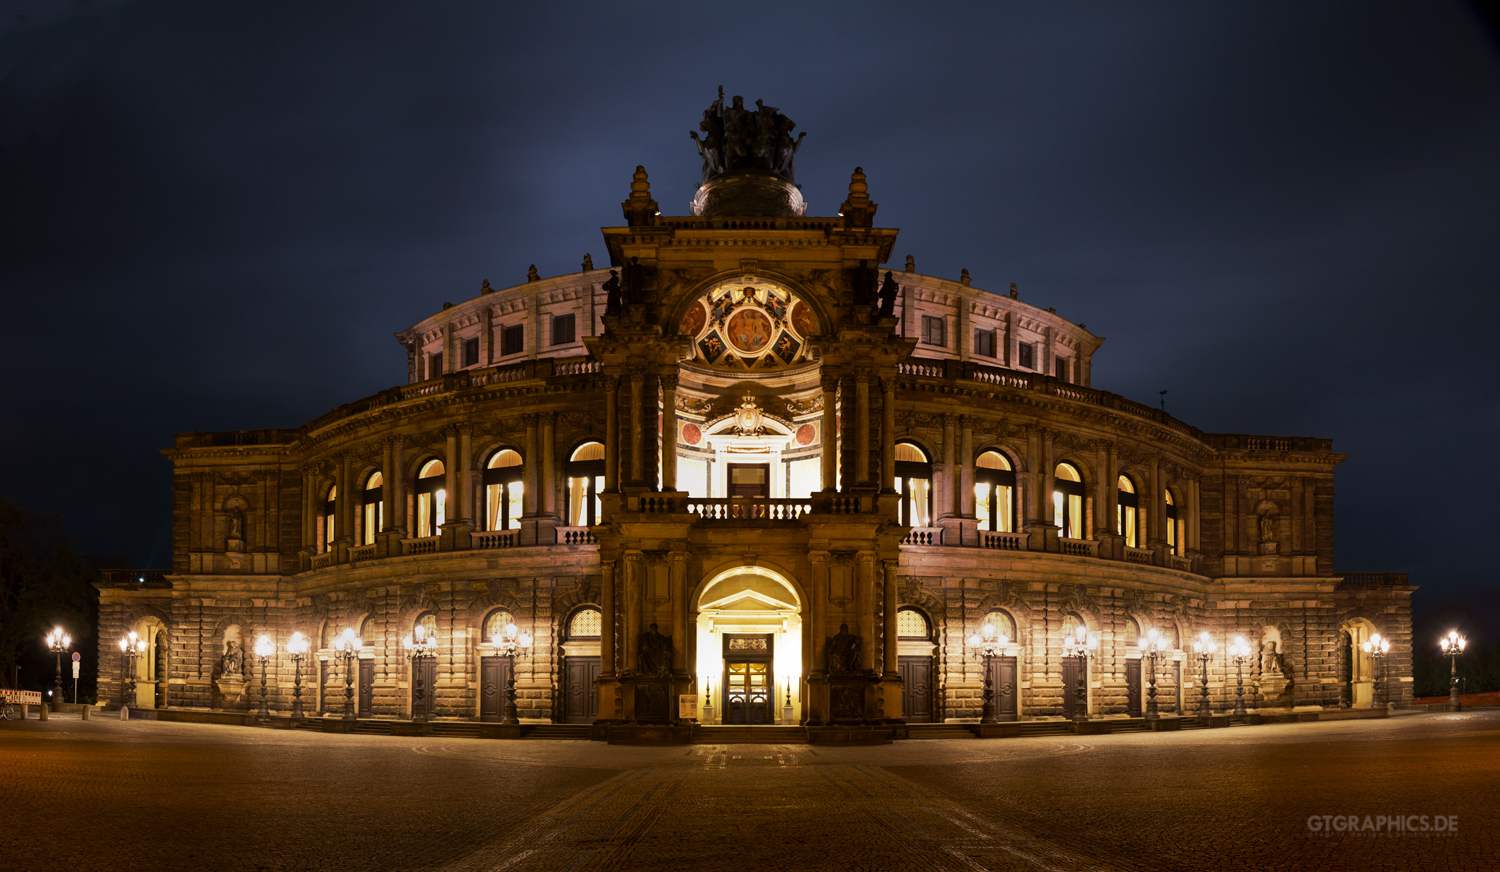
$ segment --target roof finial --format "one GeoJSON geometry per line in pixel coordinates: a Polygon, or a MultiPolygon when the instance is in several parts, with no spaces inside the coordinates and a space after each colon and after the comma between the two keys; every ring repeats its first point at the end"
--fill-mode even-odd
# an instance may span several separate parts
{"type": "Polygon", "coordinates": [[[867,228],[873,225],[873,217],[879,205],[870,201],[865,175],[861,167],[856,167],[850,180],[848,199],[841,205],[839,214],[843,217],[846,228],[867,228]]]}
{"type": "Polygon", "coordinates": [[[648,176],[643,166],[638,166],[633,175],[630,198],[621,204],[628,226],[648,226],[654,224],[659,212],[658,204],[651,198],[648,176]]]}

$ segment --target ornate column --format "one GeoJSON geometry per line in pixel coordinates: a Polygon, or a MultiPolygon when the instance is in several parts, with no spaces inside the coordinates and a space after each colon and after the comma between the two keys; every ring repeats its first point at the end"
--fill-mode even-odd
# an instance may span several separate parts
{"type": "Polygon", "coordinates": [[[455,519],[472,523],[476,516],[473,505],[472,464],[472,425],[462,424],[457,426],[458,438],[458,490],[459,510],[455,519]]]}
{"type": "Polygon", "coordinates": [[[685,588],[687,552],[674,551],[669,554],[669,598],[672,618],[671,631],[673,639],[673,662],[672,667],[674,674],[684,674],[687,670],[687,605],[685,597],[685,588]]]}
{"type": "Polygon", "coordinates": [[[1150,500],[1151,514],[1149,521],[1149,545],[1154,548],[1165,548],[1165,490],[1160,460],[1153,457],[1150,472],[1150,480],[1151,496],[1150,500]]]}
{"type": "Polygon", "coordinates": [[[605,561],[601,566],[601,676],[613,678],[616,670],[615,656],[616,599],[615,594],[615,573],[616,566],[614,561],[605,561]]]}
{"type": "Polygon", "coordinates": [[[604,380],[606,405],[605,492],[617,492],[619,487],[619,426],[618,422],[619,378],[615,376],[606,376],[604,380]]]}
{"type": "Polygon", "coordinates": [[[1190,493],[1188,511],[1188,532],[1187,536],[1188,542],[1186,548],[1195,551],[1201,551],[1200,530],[1201,508],[1201,479],[1194,479],[1189,483],[1190,493]]]}
{"type": "Polygon", "coordinates": [[[455,426],[444,427],[446,441],[445,466],[445,523],[451,523],[459,517],[462,511],[459,499],[459,483],[458,432],[455,426]]]}
{"type": "MultiPolygon", "coordinates": [[[[663,402],[662,429],[660,436],[662,468],[661,472],[662,490],[667,491],[677,491],[676,477],[677,469],[676,457],[677,439],[677,428],[675,410],[675,397],[678,380],[677,370],[674,366],[669,372],[663,373],[660,377],[663,402]]],[[[676,650],[682,650],[680,644],[676,650]]]]}
{"type": "Polygon", "coordinates": [[[386,492],[390,494],[390,512],[387,517],[391,519],[389,528],[404,535],[407,529],[404,466],[404,441],[399,437],[390,437],[388,441],[391,462],[388,476],[385,484],[386,492]]]}
{"type": "Polygon", "coordinates": [[[881,459],[882,463],[880,488],[883,493],[894,493],[896,420],[895,415],[895,392],[894,373],[883,379],[883,406],[881,459]]]}
{"type": "Polygon", "coordinates": [[[884,563],[884,624],[883,628],[884,644],[883,672],[885,678],[895,678],[898,674],[898,630],[897,613],[898,561],[887,559],[884,563]]]}
{"type": "Polygon", "coordinates": [[[556,446],[555,426],[556,416],[552,411],[542,415],[541,452],[539,468],[539,481],[540,511],[543,515],[555,517],[556,513],[557,483],[556,478],[557,467],[555,454],[556,446]]]}
{"type": "Polygon", "coordinates": [[[966,415],[961,417],[960,485],[959,513],[967,518],[975,515],[974,502],[975,497],[974,466],[975,462],[973,438],[973,417],[966,415]]]}
{"type": "Polygon", "coordinates": [[[838,445],[837,420],[837,396],[838,382],[837,378],[825,374],[821,380],[822,397],[823,401],[821,429],[822,450],[821,465],[822,489],[826,491],[836,490],[837,481],[838,445]]]}
{"type": "Polygon", "coordinates": [[[525,414],[523,420],[525,429],[524,434],[523,515],[529,517],[537,514],[537,507],[539,454],[538,447],[538,414],[525,414]]]}
{"type": "MultiPolygon", "coordinates": [[[[302,542],[304,550],[311,553],[316,551],[317,539],[316,525],[315,492],[317,488],[317,480],[316,473],[310,469],[304,469],[302,478],[303,482],[302,542]]],[[[197,489],[196,481],[193,486],[195,493],[197,489]]]]}
{"type": "Polygon", "coordinates": [[[630,420],[631,456],[631,472],[629,481],[633,484],[642,484],[644,476],[643,435],[642,419],[644,398],[643,399],[645,372],[634,368],[629,374],[630,384],[630,420]]]}
{"type": "Polygon", "coordinates": [[[943,483],[942,498],[939,502],[942,517],[960,513],[957,504],[958,489],[956,462],[956,438],[955,415],[945,414],[943,418],[943,439],[942,452],[943,483]]]}
{"type": "Polygon", "coordinates": [[[856,395],[856,436],[855,483],[861,485],[870,483],[869,469],[870,411],[869,407],[871,374],[867,368],[862,368],[855,373],[856,395]]]}
{"type": "Polygon", "coordinates": [[[624,598],[625,622],[622,647],[625,672],[634,672],[637,668],[637,643],[641,630],[641,608],[643,581],[644,556],[639,550],[625,553],[624,565],[625,575],[624,598]]]}
{"type": "Polygon", "coordinates": [[[1116,533],[1117,509],[1117,499],[1116,494],[1118,475],[1116,457],[1117,448],[1112,442],[1098,447],[1095,459],[1098,472],[1098,479],[1096,483],[1096,493],[1095,538],[1104,541],[1105,536],[1116,533]]]}
{"type": "MultiPolygon", "coordinates": [[[[337,471],[337,482],[338,492],[335,510],[336,514],[335,540],[346,543],[352,542],[352,510],[353,504],[351,462],[347,452],[339,455],[337,471]]],[[[329,551],[335,551],[334,543],[329,543],[329,551]]]]}

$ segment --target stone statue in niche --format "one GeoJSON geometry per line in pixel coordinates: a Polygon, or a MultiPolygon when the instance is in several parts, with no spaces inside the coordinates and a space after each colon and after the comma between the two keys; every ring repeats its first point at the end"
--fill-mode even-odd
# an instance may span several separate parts
{"type": "Polygon", "coordinates": [[[225,645],[225,652],[221,660],[221,674],[226,677],[237,676],[244,676],[244,653],[239,641],[235,639],[228,639],[225,645]]]}
{"type": "Polygon", "coordinates": [[[611,270],[609,279],[604,282],[602,287],[606,294],[606,301],[605,314],[615,316],[620,314],[622,302],[620,277],[618,271],[611,270]]]}
{"type": "Polygon", "coordinates": [[[887,271],[879,292],[879,317],[884,318],[894,317],[894,306],[899,290],[891,271],[887,271]]]}
{"type": "Polygon", "coordinates": [[[1265,554],[1277,554],[1277,547],[1275,527],[1275,515],[1268,510],[1258,515],[1258,528],[1260,540],[1260,553],[1265,554]]]}
{"type": "Polygon", "coordinates": [[[233,552],[239,552],[244,550],[244,511],[239,509],[232,509],[229,514],[229,527],[226,544],[226,551],[233,552]]]}
{"type": "Polygon", "coordinates": [[[645,302],[645,291],[644,268],[640,265],[638,256],[632,256],[629,262],[623,266],[621,280],[622,293],[624,304],[637,305],[645,302]]]}
{"type": "Polygon", "coordinates": [[[641,634],[639,642],[638,670],[641,675],[664,676],[669,674],[671,669],[673,650],[671,639],[658,631],[658,625],[652,622],[647,633],[641,634]]]}
{"type": "Polygon", "coordinates": [[[878,272],[869,266],[867,260],[861,259],[858,266],[851,271],[851,283],[853,287],[854,297],[853,303],[857,307],[869,307],[874,305],[876,301],[876,285],[878,278],[878,272]]]}
{"type": "Polygon", "coordinates": [[[828,643],[828,674],[833,675],[850,675],[860,672],[860,637],[850,633],[847,623],[842,623],[838,634],[831,638],[828,643]]]}

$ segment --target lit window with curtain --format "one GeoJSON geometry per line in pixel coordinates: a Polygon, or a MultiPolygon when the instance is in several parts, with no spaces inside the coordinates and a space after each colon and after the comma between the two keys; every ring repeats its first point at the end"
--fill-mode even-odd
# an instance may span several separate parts
{"type": "Polygon", "coordinates": [[[1055,472],[1053,494],[1053,503],[1054,513],[1053,524],[1059,528],[1061,537],[1072,539],[1084,539],[1084,488],[1079,470],[1068,462],[1058,463],[1055,472]]]}
{"type": "Polygon", "coordinates": [[[604,446],[598,442],[589,442],[580,446],[573,452],[565,466],[564,472],[567,479],[568,503],[568,525],[581,527],[598,524],[602,513],[602,502],[600,495],[604,488],[605,458],[604,446]]]}
{"type": "Polygon", "coordinates": [[[371,474],[366,481],[362,496],[362,524],[363,528],[362,545],[375,544],[376,536],[383,526],[383,475],[378,471],[371,474]]]}
{"type": "Polygon", "coordinates": [[[1125,545],[1129,547],[1139,547],[1138,527],[1139,513],[1139,498],[1132,481],[1122,474],[1117,481],[1117,527],[1116,532],[1124,538],[1125,545]]]}
{"type": "Polygon", "coordinates": [[[434,459],[427,462],[420,468],[414,492],[416,507],[416,517],[415,536],[421,538],[438,535],[440,528],[446,521],[446,493],[444,487],[445,468],[442,461],[434,459]]]}
{"type": "Polygon", "coordinates": [[[1178,517],[1177,510],[1173,496],[1170,490],[1164,492],[1165,505],[1166,536],[1169,553],[1174,555],[1178,554],[1178,537],[1177,533],[1178,517]]]}
{"type": "Polygon", "coordinates": [[[1011,464],[1005,456],[995,451],[985,451],[975,460],[975,508],[979,529],[998,532],[1015,532],[1015,506],[1016,476],[1011,464]]]}
{"type": "Polygon", "coordinates": [[[926,454],[915,445],[907,442],[900,442],[895,445],[895,488],[902,496],[900,524],[915,527],[930,527],[932,490],[932,466],[926,454]]]}
{"type": "Polygon", "coordinates": [[[494,531],[520,528],[519,520],[523,511],[523,462],[519,453],[510,449],[502,449],[491,455],[483,472],[485,506],[484,515],[486,525],[484,529],[494,531]]]}
{"type": "Polygon", "coordinates": [[[323,529],[323,552],[331,551],[336,535],[337,486],[330,486],[323,505],[322,525],[323,529]]]}

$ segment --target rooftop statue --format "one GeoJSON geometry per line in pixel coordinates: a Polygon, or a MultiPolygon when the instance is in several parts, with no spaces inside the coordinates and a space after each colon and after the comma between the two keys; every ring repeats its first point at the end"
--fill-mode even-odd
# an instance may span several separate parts
{"type": "Polygon", "coordinates": [[[722,85],[718,90],[718,98],[705,112],[698,131],[689,131],[703,160],[703,179],[705,183],[718,176],[733,172],[764,172],[772,174],[794,184],[794,158],[805,132],[793,139],[791,134],[796,124],[777,110],[756,99],[756,110],[747,109],[741,96],[734,96],[729,107],[724,106],[722,85]]]}

